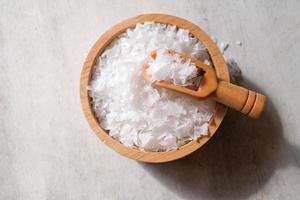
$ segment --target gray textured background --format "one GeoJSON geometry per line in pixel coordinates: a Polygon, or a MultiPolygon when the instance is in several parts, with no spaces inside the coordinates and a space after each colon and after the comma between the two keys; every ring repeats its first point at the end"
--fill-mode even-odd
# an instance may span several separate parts
{"type": "Polygon", "coordinates": [[[300,116],[299,54],[300,42],[300,2],[296,0],[285,1],[259,0],[215,1],[170,1],[154,0],[124,1],[120,0],[96,1],[50,1],[0,0],[0,199],[173,199],[299,199],[300,183],[300,116]],[[265,93],[269,99],[266,111],[260,120],[255,121],[231,111],[213,139],[200,150],[190,156],[178,161],[165,164],[156,165],[140,163],[120,156],[101,143],[90,129],[81,111],[79,96],[79,77],[82,64],[89,49],[96,39],[110,26],[127,17],[146,12],[163,12],[183,17],[197,24],[209,33],[232,44],[228,50],[240,65],[244,75],[244,85],[265,93]],[[235,45],[236,38],[244,42],[242,47],[235,45]]]}

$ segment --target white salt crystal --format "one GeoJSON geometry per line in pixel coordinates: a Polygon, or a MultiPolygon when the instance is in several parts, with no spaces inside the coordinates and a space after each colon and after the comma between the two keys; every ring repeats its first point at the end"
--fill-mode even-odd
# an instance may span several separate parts
{"type": "Polygon", "coordinates": [[[236,43],[236,45],[241,46],[242,46],[242,42],[239,40],[237,40],[236,43]]]}
{"type": "MultiPolygon", "coordinates": [[[[199,100],[161,88],[153,86],[148,82],[144,80],[141,74],[141,67],[145,60],[154,49],[165,48],[172,49],[178,52],[184,53],[202,61],[206,60],[210,60],[209,56],[204,46],[186,30],[170,25],[148,22],[143,24],[139,24],[133,29],[129,29],[112,42],[100,56],[96,64],[92,79],[89,85],[89,94],[92,99],[92,104],[95,115],[98,119],[101,126],[109,131],[110,136],[119,141],[126,146],[147,151],[166,151],[175,149],[188,142],[208,133],[208,124],[215,111],[215,101],[209,98],[204,100],[199,100]]],[[[188,84],[186,78],[195,74],[194,68],[187,64],[182,68],[177,70],[175,74],[170,73],[170,71],[162,65],[158,65],[152,70],[156,77],[166,77],[173,78],[175,83],[182,84],[188,84]]]]}
{"type": "Polygon", "coordinates": [[[194,136],[195,141],[196,139],[203,135],[207,135],[208,133],[208,125],[209,124],[205,123],[201,125],[199,125],[194,127],[194,131],[196,134],[194,136]]]}
{"type": "Polygon", "coordinates": [[[205,59],[203,63],[207,65],[211,65],[211,62],[209,60],[205,59]]]}
{"type": "Polygon", "coordinates": [[[222,53],[223,53],[228,49],[229,45],[228,43],[222,42],[218,45],[221,52],[222,53]]]}
{"type": "Polygon", "coordinates": [[[163,134],[157,138],[160,140],[160,145],[165,146],[165,147],[167,151],[170,150],[174,150],[178,148],[177,142],[177,138],[173,134],[167,133],[168,134],[163,134]]]}
{"type": "Polygon", "coordinates": [[[214,36],[211,37],[214,43],[217,44],[218,42],[218,38],[214,36]]]}

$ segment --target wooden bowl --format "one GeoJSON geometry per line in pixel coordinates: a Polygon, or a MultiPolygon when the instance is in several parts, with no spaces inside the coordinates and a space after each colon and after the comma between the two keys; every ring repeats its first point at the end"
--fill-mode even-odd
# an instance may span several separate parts
{"type": "Polygon", "coordinates": [[[142,23],[148,21],[150,21],[167,24],[172,24],[184,29],[186,29],[203,43],[206,47],[211,57],[218,79],[226,81],[229,81],[229,72],[222,54],[221,53],[218,48],[212,40],[204,31],[194,24],[184,19],[170,15],[160,14],[145,14],[129,18],[119,23],[108,30],[96,41],[85,60],[81,74],[80,83],[80,97],[83,111],[89,124],[98,137],[108,146],[117,152],[129,158],[141,161],[156,163],[165,162],[175,160],[183,157],[193,152],[198,149],[208,141],[213,136],[220,125],[227,111],[227,107],[217,103],[216,106],[216,112],[210,123],[208,136],[202,137],[196,141],[192,141],[182,146],[177,150],[162,152],[146,152],[135,149],[129,148],[123,145],[118,141],[109,136],[107,132],[100,126],[93,112],[91,104],[91,100],[88,94],[87,87],[89,83],[94,66],[99,56],[111,42],[115,38],[121,33],[125,31],[126,29],[135,27],[137,23],[142,23]]]}

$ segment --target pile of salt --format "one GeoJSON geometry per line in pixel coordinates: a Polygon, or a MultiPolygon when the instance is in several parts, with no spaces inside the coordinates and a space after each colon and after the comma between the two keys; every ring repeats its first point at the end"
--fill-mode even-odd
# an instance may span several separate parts
{"type": "MultiPolygon", "coordinates": [[[[211,99],[199,100],[163,89],[154,87],[142,78],[141,73],[141,67],[146,58],[153,50],[161,48],[168,48],[188,55],[204,62],[209,60],[208,53],[202,44],[186,30],[175,27],[177,26],[147,22],[149,23],[139,24],[133,29],[129,29],[123,34],[111,43],[109,47],[105,50],[99,58],[96,64],[92,79],[89,85],[89,94],[92,99],[93,110],[101,126],[108,131],[110,136],[118,140],[126,146],[148,151],[166,151],[175,149],[188,142],[208,133],[208,124],[215,111],[215,102],[211,99]]],[[[187,76],[194,74],[194,70],[190,70],[179,72],[183,76],[173,77],[176,83],[187,84],[187,76]]],[[[161,74],[153,69],[155,75],[159,76],[161,74]]]]}
{"type": "Polygon", "coordinates": [[[151,74],[151,78],[153,81],[156,80],[164,80],[169,81],[174,84],[177,85],[188,87],[189,86],[194,86],[196,81],[195,79],[199,77],[198,74],[198,68],[193,64],[189,61],[185,61],[181,58],[179,54],[171,55],[168,51],[167,49],[158,49],[157,52],[156,58],[154,59],[151,57],[149,61],[148,60],[149,68],[147,68],[147,74],[151,74]]]}

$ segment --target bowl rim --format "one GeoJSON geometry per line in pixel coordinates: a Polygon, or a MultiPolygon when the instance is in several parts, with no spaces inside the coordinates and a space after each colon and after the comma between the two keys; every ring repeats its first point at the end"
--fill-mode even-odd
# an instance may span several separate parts
{"type": "Polygon", "coordinates": [[[90,50],[83,65],[80,77],[80,98],[83,112],[90,126],[96,135],[108,146],[120,154],[129,158],[140,161],[155,163],[166,162],[178,159],[188,155],[201,147],[213,136],[223,120],[227,111],[227,107],[216,102],[216,111],[209,125],[209,134],[196,140],[187,143],[176,150],[161,152],[149,152],[131,148],[125,146],[118,141],[109,136],[107,132],[102,128],[94,114],[91,104],[90,105],[91,100],[88,94],[87,86],[88,86],[93,70],[93,69],[98,57],[113,40],[128,28],[134,28],[136,24],[149,21],[158,23],[171,24],[175,25],[180,28],[186,29],[205,45],[209,53],[216,71],[217,76],[219,80],[230,81],[228,69],[223,56],[214,42],[201,28],[189,21],[179,17],[165,14],[153,13],[149,14],[143,14],[131,17],[120,22],[109,29],[99,37],[90,50]]]}

